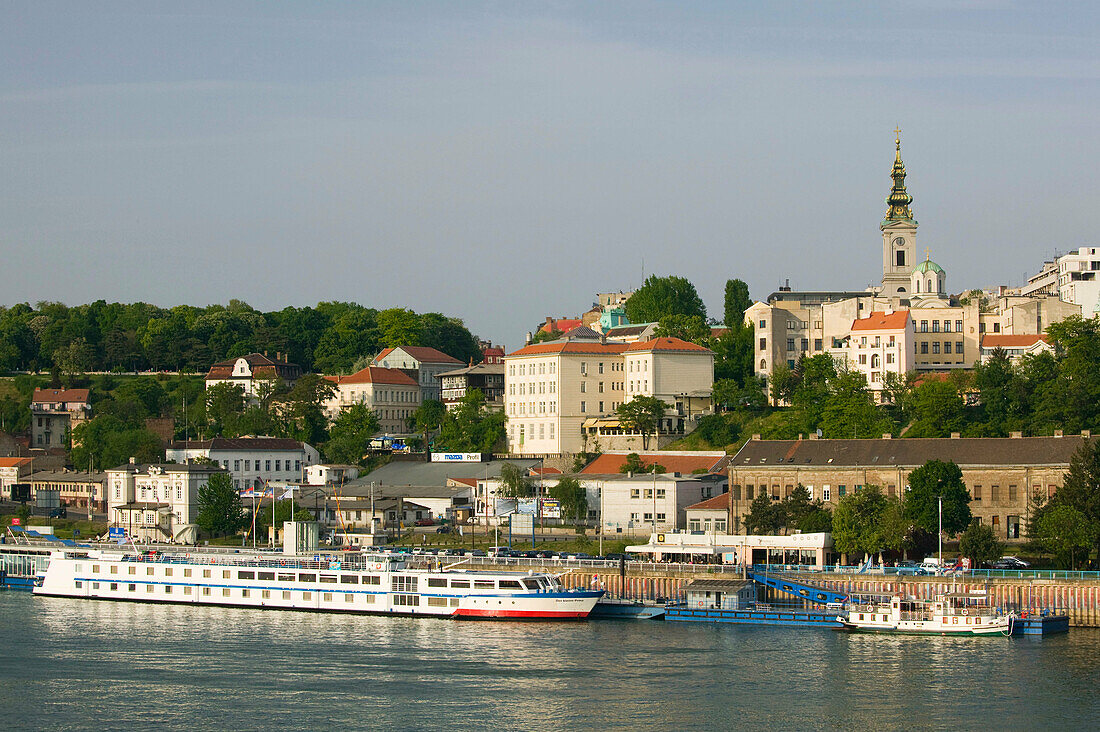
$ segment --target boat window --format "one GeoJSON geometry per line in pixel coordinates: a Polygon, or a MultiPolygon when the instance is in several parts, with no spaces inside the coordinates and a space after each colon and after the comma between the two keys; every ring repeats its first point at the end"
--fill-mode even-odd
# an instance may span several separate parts
{"type": "Polygon", "coordinates": [[[240,570],[242,571],[238,571],[238,579],[255,579],[255,571],[246,571],[240,570]]]}
{"type": "Polygon", "coordinates": [[[395,592],[415,592],[417,589],[417,577],[411,576],[396,575],[391,578],[391,589],[395,592]]]}
{"type": "Polygon", "coordinates": [[[341,583],[350,584],[358,584],[360,578],[356,575],[349,575],[341,575],[340,580],[341,583]]]}
{"type": "Polygon", "coordinates": [[[295,575],[292,573],[279,573],[278,576],[279,581],[295,581],[295,575]]]}
{"type": "Polygon", "coordinates": [[[165,568],[165,576],[168,577],[173,576],[173,569],[169,567],[170,568],[165,568]]]}
{"type": "Polygon", "coordinates": [[[537,581],[533,580],[523,580],[523,585],[529,590],[533,590],[537,591],[539,589],[539,585],[537,581]]]}
{"type": "Polygon", "coordinates": [[[494,589],[495,585],[494,581],[486,580],[474,580],[474,589],[494,589]]]}
{"type": "Polygon", "coordinates": [[[100,565],[92,565],[92,573],[97,575],[100,571],[100,565]]]}
{"type": "Polygon", "coordinates": [[[428,587],[447,587],[447,582],[446,578],[428,578],[428,587]]]}
{"type": "Polygon", "coordinates": [[[298,576],[298,582],[316,582],[316,574],[312,573],[300,573],[298,576]]]}
{"type": "Polygon", "coordinates": [[[429,597],[427,601],[427,605],[434,607],[446,607],[448,602],[448,598],[444,597],[429,597]]]}
{"type": "Polygon", "coordinates": [[[522,586],[520,582],[515,580],[500,580],[499,585],[500,589],[522,589],[522,586]]]}
{"type": "Polygon", "coordinates": [[[321,574],[318,580],[322,583],[337,583],[337,576],[333,575],[321,574]]]}
{"type": "Polygon", "coordinates": [[[271,572],[259,571],[258,574],[258,579],[263,580],[275,580],[275,573],[271,572]]]}
{"type": "Polygon", "coordinates": [[[379,585],[381,584],[381,580],[380,576],[374,575],[364,575],[362,578],[362,584],[379,585]]]}
{"type": "Polygon", "coordinates": [[[470,580],[466,580],[452,579],[450,583],[451,588],[470,588],[470,580]]]}

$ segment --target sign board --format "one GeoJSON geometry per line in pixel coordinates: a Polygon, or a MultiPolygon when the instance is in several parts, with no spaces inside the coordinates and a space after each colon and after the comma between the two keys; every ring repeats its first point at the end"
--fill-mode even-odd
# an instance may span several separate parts
{"type": "Polygon", "coordinates": [[[546,518],[561,518],[561,513],[560,502],[555,499],[544,499],[542,502],[542,516],[546,518]]]}
{"type": "Polygon", "coordinates": [[[516,512],[520,514],[528,514],[533,516],[537,511],[537,499],[531,498],[521,498],[517,500],[516,512]]]}
{"type": "Polygon", "coordinates": [[[11,497],[12,501],[25,503],[31,500],[31,483],[14,483],[10,485],[11,491],[11,497]]]}
{"type": "Polygon", "coordinates": [[[17,517],[16,518],[12,518],[11,523],[12,526],[21,526],[21,519],[17,517]]]}
{"type": "Polygon", "coordinates": [[[533,514],[521,514],[517,513],[512,515],[511,520],[511,527],[513,532],[518,532],[524,534],[532,532],[534,524],[534,518],[533,514]]]}
{"type": "Polygon", "coordinates": [[[109,527],[109,539],[113,540],[118,539],[122,539],[126,538],[126,529],[123,527],[109,527]]]}
{"type": "Polygon", "coordinates": [[[459,452],[453,453],[437,453],[433,452],[431,455],[431,462],[482,462],[482,453],[463,453],[459,452]]]}
{"type": "Polygon", "coordinates": [[[38,489],[35,493],[36,506],[40,508],[56,508],[60,507],[60,490],[38,489]]]}

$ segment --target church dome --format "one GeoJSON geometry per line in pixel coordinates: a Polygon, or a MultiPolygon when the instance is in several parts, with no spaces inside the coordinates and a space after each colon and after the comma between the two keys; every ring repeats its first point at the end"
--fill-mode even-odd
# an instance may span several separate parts
{"type": "Polygon", "coordinates": [[[933,272],[939,274],[944,274],[944,269],[934,262],[927,259],[919,263],[914,270],[915,272],[926,273],[933,272]]]}

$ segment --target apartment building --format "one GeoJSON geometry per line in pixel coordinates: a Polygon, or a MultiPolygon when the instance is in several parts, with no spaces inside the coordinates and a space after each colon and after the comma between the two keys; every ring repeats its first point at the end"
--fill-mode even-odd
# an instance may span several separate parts
{"type": "Polygon", "coordinates": [[[297,483],[303,481],[305,468],[319,462],[318,450],[303,442],[285,438],[261,437],[241,437],[237,438],[215,438],[208,440],[175,441],[166,448],[166,459],[181,463],[201,458],[215,463],[232,476],[235,487],[240,490],[264,486],[270,482],[283,483],[297,483]]]}
{"type": "Polygon", "coordinates": [[[642,395],[659,397],[670,406],[661,428],[674,431],[683,428],[685,421],[710,410],[710,391],[713,384],[713,352],[679,339],[664,338],[631,344],[607,342],[589,331],[578,336],[568,334],[560,340],[526,346],[506,357],[505,398],[510,453],[557,454],[580,452],[605,429],[622,433],[614,416],[620,404],[642,395]]]}
{"type": "Polygon", "coordinates": [[[386,348],[371,362],[371,366],[401,370],[414,379],[421,389],[420,401],[429,399],[440,400],[440,391],[439,374],[464,366],[461,361],[434,348],[413,346],[401,346],[393,348],[386,348]]]}
{"type": "Polygon", "coordinates": [[[291,387],[302,374],[301,366],[287,362],[285,354],[277,353],[275,359],[271,359],[266,354],[252,353],[245,356],[218,362],[212,365],[205,378],[205,387],[209,389],[219,384],[225,383],[240,386],[248,399],[258,399],[264,386],[280,382],[291,387]]]}
{"type": "Polygon", "coordinates": [[[335,394],[323,405],[329,419],[335,419],[339,412],[353,404],[365,404],[376,414],[381,431],[390,434],[408,433],[408,423],[424,398],[424,393],[418,381],[405,370],[371,366],[347,376],[324,376],[336,386],[335,394]]]}
{"type": "Polygon", "coordinates": [[[35,389],[30,403],[31,419],[31,448],[67,448],[72,430],[88,419],[90,415],[89,389],[35,389]]]}
{"type": "Polygon", "coordinates": [[[855,320],[852,325],[847,350],[847,367],[862,374],[872,392],[881,393],[885,387],[887,374],[904,374],[914,369],[914,337],[913,322],[907,309],[893,312],[872,312],[868,317],[855,320]]]}
{"type": "Polygon", "coordinates": [[[132,463],[105,471],[107,482],[108,520],[111,526],[125,529],[128,537],[157,543],[167,541],[192,544],[198,541],[199,528],[196,524],[199,488],[207,483],[212,475],[224,471],[222,467],[204,464],[136,464],[132,463]]]}

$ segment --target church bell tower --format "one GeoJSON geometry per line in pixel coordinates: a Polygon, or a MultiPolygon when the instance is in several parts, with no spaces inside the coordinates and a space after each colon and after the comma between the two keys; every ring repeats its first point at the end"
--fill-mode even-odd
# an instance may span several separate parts
{"type": "Polygon", "coordinates": [[[914,199],[907,193],[905,185],[906,170],[900,154],[900,129],[896,129],[896,155],[892,171],[893,187],[886,201],[888,208],[886,215],[880,227],[883,235],[883,274],[881,296],[909,298],[911,284],[911,275],[916,264],[916,231],[918,224],[912,215],[910,205],[914,199]]]}

